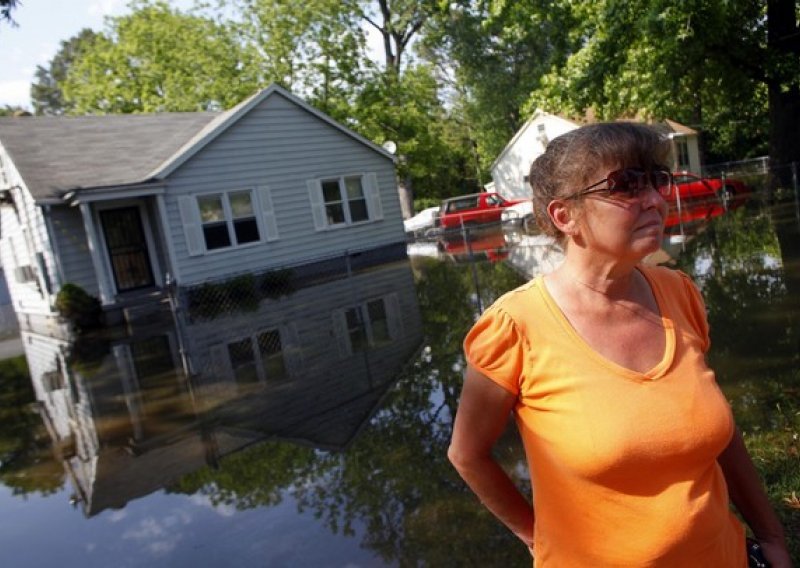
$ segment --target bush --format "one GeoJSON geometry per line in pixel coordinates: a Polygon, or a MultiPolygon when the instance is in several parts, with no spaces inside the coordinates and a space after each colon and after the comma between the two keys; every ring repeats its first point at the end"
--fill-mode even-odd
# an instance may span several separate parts
{"type": "Polygon", "coordinates": [[[75,329],[79,332],[98,327],[101,323],[102,311],[100,301],[86,292],[82,287],[72,283],[65,283],[58,292],[55,303],[55,307],[59,314],[70,322],[75,329]]]}

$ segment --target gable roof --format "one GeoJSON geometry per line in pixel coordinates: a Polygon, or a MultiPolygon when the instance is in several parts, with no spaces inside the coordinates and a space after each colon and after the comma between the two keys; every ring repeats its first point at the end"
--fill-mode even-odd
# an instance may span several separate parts
{"type": "MultiPolygon", "coordinates": [[[[494,168],[498,163],[510,150],[515,145],[517,141],[536,119],[543,117],[551,117],[574,124],[576,128],[588,123],[597,122],[592,112],[588,111],[584,120],[576,120],[557,114],[553,114],[537,108],[533,114],[514,135],[490,166],[490,170],[494,168]]],[[[677,134],[686,136],[697,135],[697,132],[691,128],[670,119],[659,120],[651,120],[645,121],[645,123],[651,126],[658,132],[664,135],[677,134]]],[[[629,120],[635,122],[644,122],[636,119],[618,119],[621,120],[629,120]]]]}
{"type": "Polygon", "coordinates": [[[490,169],[491,171],[496,166],[501,159],[505,156],[532,124],[535,120],[541,117],[552,117],[575,124],[576,127],[580,126],[581,124],[565,117],[560,115],[548,113],[546,111],[537,108],[533,114],[518,130],[491,164],[490,169]]]}
{"type": "Polygon", "coordinates": [[[254,94],[208,123],[179,149],[162,163],[151,173],[151,177],[162,179],[168,175],[231,126],[241,117],[270,96],[278,94],[333,127],[391,160],[395,161],[396,157],[380,146],[372,142],[351,130],[276,84],[272,84],[267,88],[254,94]]]}
{"type": "Polygon", "coordinates": [[[166,177],[269,96],[280,95],[325,122],[391,160],[396,158],[382,148],[345,127],[277,85],[271,85],[224,112],[181,112],[115,115],[94,115],[75,117],[28,117],[0,118],[0,144],[8,154],[36,202],[58,200],[69,191],[132,185],[158,181],[166,177]]]}

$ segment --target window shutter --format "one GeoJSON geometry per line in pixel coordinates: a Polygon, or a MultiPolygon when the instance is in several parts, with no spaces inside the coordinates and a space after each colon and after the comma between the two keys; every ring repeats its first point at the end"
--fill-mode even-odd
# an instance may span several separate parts
{"type": "Polygon", "coordinates": [[[279,331],[284,360],[288,376],[294,376],[299,375],[302,369],[303,358],[302,347],[296,325],[295,323],[290,323],[280,327],[279,331]]]}
{"type": "Polygon", "coordinates": [[[336,340],[340,359],[344,359],[352,355],[352,349],[348,333],[345,314],[345,310],[337,310],[332,313],[333,330],[336,340]]]}
{"type": "Polygon", "coordinates": [[[366,173],[362,179],[364,184],[367,197],[367,202],[370,220],[379,220],[383,219],[382,207],[379,188],[376,173],[366,173]]]}
{"type": "Polygon", "coordinates": [[[313,217],[315,229],[317,231],[325,230],[327,226],[324,203],[322,192],[321,184],[319,180],[308,180],[307,184],[309,196],[313,217]]]}
{"type": "Polygon", "coordinates": [[[179,209],[187,246],[189,256],[195,256],[202,255],[204,251],[203,239],[201,229],[201,225],[195,197],[193,196],[180,196],[178,200],[179,209]]]}
{"type": "Polygon", "coordinates": [[[404,331],[402,317],[402,311],[400,307],[399,297],[397,293],[392,293],[384,297],[384,303],[387,315],[387,323],[390,337],[393,339],[398,339],[404,336],[404,331]]]}
{"type": "Polygon", "coordinates": [[[278,239],[278,235],[276,219],[272,202],[270,190],[267,186],[258,186],[258,198],[260,202],[261,211],[264,229],[266,232],[267,241],[273,241],[278,239]]]}

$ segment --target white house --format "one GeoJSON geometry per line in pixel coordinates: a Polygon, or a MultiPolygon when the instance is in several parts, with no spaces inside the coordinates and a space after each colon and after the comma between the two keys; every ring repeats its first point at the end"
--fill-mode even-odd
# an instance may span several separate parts
{"type": "Polygon", "coordinates": [[[10,294],[18,316],[53,316],[54,297],[65,282],[75,283],[100,300],[107,311],[160,295],[168,281],[187,287],[235,274],[309,264],[318,259],[367,250],[375,253],[404,245],[404,232],[397,193],[394,156],[274,84],[225,112],[172,113],[67,117],[0,118],[0,261],[9,276],[10,294]]]}
{"type": "MultiPolygon", "coordinates": [[[[518,131],[491,165],[492,189],[509,199],[521,199],[530,196],[530,189],[527,183],[527,178],[532,161],[543,153],[549,141],[562,134],[579,127],[581,123],[537,109],[532,116],[518,131]]],[[[697,131],[670,120],[665,120],[651,124],[670,139],[673,147],[671,168],[675,171],[687,171],[699,173],[701,166],[699,154],[697,131]]]]}
{"type": "Polygon", "coordinates": [[[0,338],[10,335],[16,334],[18,330],[18,326],[15,314],[9,293],[3,268],[0,265],[0,338]]]}

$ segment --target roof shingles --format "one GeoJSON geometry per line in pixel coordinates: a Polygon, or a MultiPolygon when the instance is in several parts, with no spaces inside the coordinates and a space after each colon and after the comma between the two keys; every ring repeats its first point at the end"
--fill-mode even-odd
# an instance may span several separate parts
{"type": "Polygon", "coordinates": [[[221,113],[207,112],[186,112],[180,113],[139,114],[68,117],[20,117],[0,119],[0,142],[10,156],[31,193],[37,201],[57,198],[69,190],[134,184],[147,181],[149,175],[221,113]]]}

